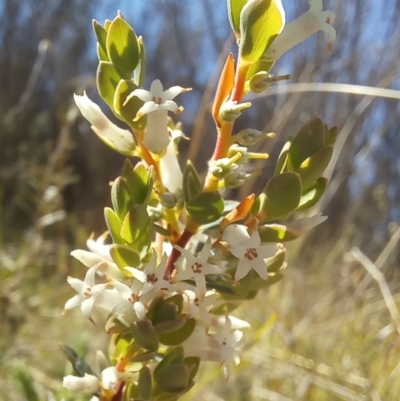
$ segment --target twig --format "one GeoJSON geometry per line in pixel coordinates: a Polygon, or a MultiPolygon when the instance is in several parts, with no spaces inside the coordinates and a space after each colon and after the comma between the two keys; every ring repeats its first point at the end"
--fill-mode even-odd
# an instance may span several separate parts
{"type": "Polygon", "coordinates": [[[395,303],[393,296],[390,290],[386,280],[384,276],[370,259],[363,253],[357,248],[353,248],[351,252],[352,256],[360,263],[361,263],[372,277],[378,284],[380,288],[383,297],[395,328],[400,336],[400,327],[398,324],[400,315],[395,303]]]}

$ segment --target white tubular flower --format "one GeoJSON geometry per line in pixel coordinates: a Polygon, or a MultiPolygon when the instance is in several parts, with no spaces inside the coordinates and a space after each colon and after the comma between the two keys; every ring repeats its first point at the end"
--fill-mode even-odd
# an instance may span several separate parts
{"type": "Polygon", "coordinates": [[[239,258],[238,266],[235,275],[235,280],[239,280],[246,276],[253,268],[261,278],[266,279],[268,278],[267,267],[264,261],[265,258],[272,257],[276,252],[278,248],[274,245],[261,245],[260,234],[255,230],[251,236],[248,234],[246,226],[233,224],[226,227],[222,238],[228,245],[228,249],[235,257],[239,258]]]}
{"type": "Polygon", "coordinates": [[[145,115],[148,115],[147,120],[147,126],[143,141],[144,145],[152,152],[158,154],[167,148],[170,141],[170,137],[167,124],[168,110],[177,113],[181,113],[184,109],[171,100],[181,93],[191,90],[191,88],[183,88],[179,86],[174,86],[169,89],[164,91],[163,86],[160,80],[153,80],[149,91],[142,89],[136,89],[127,97],[125,103],[135,96],[145,102],[143,106],[138,111],[134,121],[138,120],[145,115]]]}
{"type": "Polygon", "coordinates": [[[66,302],[63,313],[80,305],[81,306],[81,310],[85,318],[90,319],[92,310],[97,297],[107,288],[107,284],[95,284],[95,277],[97,268],[97,264],[88,270],[85,277],[84,281],[72,277],[68,277],[67,280],[71,287],[77,291],[77,295],[71,298],[66,302]]]}
{"type": "Polygon", "coordinates": [[[168,145],[165,153],[160,160],[160,169],[162,178],[162,182],[167,189],[171,192],[174,193],[183,187],[183,175],[180,167],[178,161],[177,154],[175,150],[175,145],[173,139],[168,145]]]}
{"type": "Polygon", "coordinates": [[[334,14],[330,11],[323,11],[323,4],[322,0],[309,0],[310,8],[308,12],[286,25],[283,30],[274,40],[267,50],[264,56],[267,60],[275,61],[292,48],[316,33],[321,30],[325,32],[329,35],[329,39],[328,50],[330,51],[332,45],[336,38],[336,31],[330,24],[334,19],[334,14]]]}
{"type": "Polygon", "coordinates": [[[89,393],[96,393],[100,387],[100,383],[99,379],[95,376],[85,373],[84,377],[79,377],[71,375],[65,376],[63,379],[63,386],[69,390],[74,392],[89,393]]]}
{"type": "Polygon", "coordinates": [[[130,131],[122,129],[117,126],[110,121],[101,110],[99,106],[88,98],[85,91],[84,91],[82,96],[74,94],[74,99],[77,106],[83,115],[91,124],[91,128],[102,141],[107,145],[118,152],[131,157],[136,146],[132,133],[130,131]]]}
{"type": "Polygon", "coordinates": [[[120,375],[117,369],[113,366],[107,368],[103,370],[101,374],[102,382],[102,387],[107,390],[114,392],[117,390],[119,378],[120,378],[120,375]]]}
{"type": "Polygon", "coordinates": [[[144,270],[139,269],[131,267],[125,267],[125,270],[129,271],[135,279],[139,280],[143,285],[140,294],[143,295],[148,293],[154,290],[164,290],[175,291],[175,289],[168,281],[163,278],[165,271],[165,267],[168,257],[165,253],[163,256],[160,264],[157,268],[157,254],[154,250],[150,263],[145,266],[144,270]]]}
{"type": "Polygon", "coordinates": [[[203,247],[202,251],[197,255],[199,256],[194,256],[191,252],[178,246],[174,247],[179,250],[186,259],[185,270],[180,272],[175,276],[175,280],[180,281],[194,279],[197,288],[200,294],[205,294],[206,290],[206,282],[205,275],[210,274],[221,274],[222,270],[218,266],[208,263],[208,259],[210,255],[211,245],[211,239],[209,238],[203,247]]]}

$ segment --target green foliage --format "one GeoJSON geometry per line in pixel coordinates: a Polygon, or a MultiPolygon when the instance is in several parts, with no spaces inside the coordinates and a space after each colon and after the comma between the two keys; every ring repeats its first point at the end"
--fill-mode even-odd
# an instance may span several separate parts
{"type": "Polygon", "coordinates": [[[186,205],[186,209],[190,217],[195,221],[200,224],[208,224],[213,222],[218,219],[222,215],[224,208],[224,204],[223,200],[221,196],[218,192],[208,192],[204,193],[201,193],[195,196],[188,201],[186,205]]]}
{"type": "Polygon", "coordinates": [[[270,178],[263,192],[261,203],[261,210],[265,213],[267,220],[274,220],[288,216],[291,213],[298,207],[301,196],[302,187],[301,184],[301,179],[298,173],[286,172],[270,178]]]}
{"type": "Polygon", "coordinates": [[[284,24],[284,16],[274,0],[253,0],[247,2],[240,11],[240,43],[239,45],[240,57],[249,63],[254,63],[260,60],[262,56],[282,29],[284,24]]]}

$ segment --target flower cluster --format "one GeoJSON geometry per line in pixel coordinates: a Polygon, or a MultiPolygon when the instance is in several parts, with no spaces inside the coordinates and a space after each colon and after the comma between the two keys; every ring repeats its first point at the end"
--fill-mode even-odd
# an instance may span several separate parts
{"type": "Polygon", "coordinates": [[[175,400],[192,388],[200,362],[216,362],[223,366],[228,376],[232,364],[238,365],[244,329],[250,324],[231,315],[239,305],[282,278],[286,267],[284,243],[295,239],[325,220],[324,216],[294,217],[317,204],[326,189],[327,181],[322,175],[330,160],[337,132],[336,126],[329,129],[318,117],[309,122],[282,149],[273,175],[259,192],[238,201],[223,198],[227,190],[241,185],[260,173],[251,169],[253,159],[266,159],[268,154],[249,151],[249,147],[276,135],[249,128],[234,134],[235,121],[252,103],[240,101],[249,93],[267,89],[273,79],[269,72],[277,59],[286,51],[320,29],[329,33],[331,45],[336,33],[330,25],[334,15],[322,9],[322,0],[310,0],[310,12],[287,26],[281,1],[228,0],[229,18],[239,46],[238,62],[229,55],[220,77],[212,110],[217,132],[215,148],[204,181],[190,160],[182,171],[178,159],[179,140],[184,136],[180,124],[173,121],[167,112],[182,113],[183,107],[174,102],[176,96],[191,89],[174,86],[165,91],[159,79],[152,82],[149,91],[143,89],[145,57],[144,44],[120,14],[103,26],[95,21],[94,29],[98,42],[99,65],[97,75],[98,92],[118,119],[130,128],[125,130],[111,122],[96,104],[84,94],[75,96],[75,102],[100,139],[113,149],[129,157],[140,158],[135,165],[127,158],[120,175],[111,185],[112,208],[104,209],[108,231],[97,239],[89,237],[86,250],[74,250],[71,255],[87,268],[84,280],[68,277],[68,284],[77,292],[65,304],[64,312],[79,306],[84,317],[110,334],[109,356],[102,355],[98,371],[92,371],[70,348],[65,348],[78,376],[65,376],[63,384],[67,389],[90,394],[103,401],[130,399],[153,400],[175,400]]]}

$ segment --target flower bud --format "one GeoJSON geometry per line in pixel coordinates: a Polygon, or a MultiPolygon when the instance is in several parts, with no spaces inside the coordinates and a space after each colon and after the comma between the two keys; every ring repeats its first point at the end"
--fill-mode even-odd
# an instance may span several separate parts
{"type": "Polygon", "coordinates": [[[228,100],[221,106],[219,113],[220,118],[224,121],[230,123],[234,122],[241,114],[241,110],[251,107],[251,102],[241,103],[238,104],[236,101],[228,100]]]}
{"type": "Polygon", "coordinates": [[[261,131],[249,128],[247,129],[241,130],[240,132],[232,137],[232,140],[244,146],[252,146],[262,139],[271,138],[273,138],[277,135],[274,133],[262,133],[261,131]]]}
{"type": "Polygon", "coordinates": [[[84,377],[79,377],[71,375],[65,376],[63,379],[63,387],[67,388],[68,390],[76,392],[89,393],[94,393],[98,391],[100,387],[100,383],[99,379],[95,376],[85,373],[84,377]]]}
{"type": "Polygon", "coordinates": [[[109,390],[115,392],[117,389],[119,378],[119,373],[116,368],[113,366],[107,368],[103,370],[101,374],[102,378],[102,385],[104,389],[109,390]]]}

